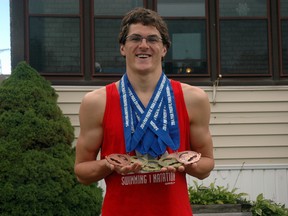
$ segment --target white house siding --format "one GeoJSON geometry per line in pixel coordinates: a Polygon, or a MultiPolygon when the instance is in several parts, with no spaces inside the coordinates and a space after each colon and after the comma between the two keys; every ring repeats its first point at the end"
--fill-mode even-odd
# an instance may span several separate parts
{"type": "MultiPolygon", "coordinates": [[[[265,197],[288,205],[288,96],[288,86],[277,86],[225,87],[219,86],[216,90],[211,87],[203,87],[209,96],[211,103],[211,116],[210,127],[214,145],[214,153],[216,161],[216,167],[209,178],[201,182],[206,185],[215,182],[220,185],[239,188],[239,192],[244,192],[248,193],[251,199],[255,199],[259,193],[263,193],[265,197]]],[[[79,132],[79,127],[78,112],[82,97],[88,92],[99,87],[94,87],[54,86],[59,95],[58,102],[64,114],[70,117],[72,123],[75,128],[75,145],[79,132]]],[[[188,181],[189,185],[193,185],[193,178],[189,176],[188,181]]]]}

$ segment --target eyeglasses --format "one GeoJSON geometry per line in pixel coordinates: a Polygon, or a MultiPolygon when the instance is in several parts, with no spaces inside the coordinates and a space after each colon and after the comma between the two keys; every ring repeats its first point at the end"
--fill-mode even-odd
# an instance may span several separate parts
{"type": "Polygon", "coordinates": [[[131,42],[137,44],[138,44],[142,43],[143,39],[145,39],[147,44],[149,44],[153,45],[158,43],[162,41],[162,38],[158,37],[160,36],[154,35],[149,35],[146,37],[136,34],[131,34],[133,35],[130,35],[126,37],[126,41],[131,42]]]}

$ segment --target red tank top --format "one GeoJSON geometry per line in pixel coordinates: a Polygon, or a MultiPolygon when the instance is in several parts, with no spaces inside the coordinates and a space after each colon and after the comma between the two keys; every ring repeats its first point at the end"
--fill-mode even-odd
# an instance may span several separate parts
{"type": "MultiPolygon", "coordinates": [[[[192,212],[189,200],[186,178],[185,173],[175,172],[177,173],[162,173],[160,172],[120,175],[115,172],[105,178],[106,186],[106,193],[104,199],[102,210],[102,216],[187,216],[191,216],[192,212]]],[[[101,150],[101,156],[102,160],[106,156],[112,153],[119,153],[124,154],[126,153],[120,101],[120,97],[114,82],[106,87],[107,100],[106,101],[106,107],[103,121],[104,135],[101,150]]],[[[180,131],[180,146],[179,151],[190,149],[189,145],[189,120],[180,83],[172,80],[171,84],[174,92],[180,131]]],[[[171,149],[166,149],[171,153],[171,149]]]]}

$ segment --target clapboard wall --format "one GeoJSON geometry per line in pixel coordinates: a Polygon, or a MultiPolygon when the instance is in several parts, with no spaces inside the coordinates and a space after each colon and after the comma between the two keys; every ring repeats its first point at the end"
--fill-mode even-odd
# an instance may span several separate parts
{"type": "MultiPolygon", "coordinates": [[[[203,87],[209,96],[211,103],[211,116],[210,127],[214,145],[214,154],[216,161],[216,167],[211,176],[203,183],[208,184],[216,179],[216,183],[237,187],[240,191],[249,192],[253,200],[259,192],[263,190],[264,195],[276,201],[284,203],[288,206],[288,175],[288,90],[288,86],[262,86],[240,87],[224,87],[220,86],[216,88],[208,87],[203,87]],[[259,180],[264,178],[268,180],[259,184],[259,180]],[[268,189],[264,189],[264,185],[270,185],[268,189]],[[238,176],[236,183],[236,176],[238,176]]],[[[78,113],[80,104],[83,97],[86,93],[99,87],[94,87],[54,86],[59,96],[58,103],[64,114],[69,117],[75,129],[75,145],[79,132],[79,126],[78,113]]],[[[193,184],[192,179],[188,179],[189,184],[193,184]]]]}

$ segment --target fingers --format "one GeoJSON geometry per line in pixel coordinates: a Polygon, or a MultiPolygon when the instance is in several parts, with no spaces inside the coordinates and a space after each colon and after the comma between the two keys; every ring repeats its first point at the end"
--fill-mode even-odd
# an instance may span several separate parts
{"type": "Polygon", "coordinates": [[[110,163],[106,160],[105,161],[105,165],[112,171],[114,171],[115,167],[115,166],[110,163]]]}
{"type": "Polygon", "coordinates": [[[123,167],[115,166],[114,169],[118,174],[125,175],[129,173],[138,173],[142,168],[142,164],[138,163],[133,163],[132,165],[124,166],[123,167]]]}
{"type": "MultiPolygon", "coordinates": [[[[129,173],[137,173],[141,171],[142,169],[142,165],[137,163],[131,165],[122,167],[116,166],[110,164],[110,169],[116,171],[118,174],[125,175],[129,173]]],[[[197,163],[192,163],[194,164],[182,165],[176,168],[172,166],[162,167],[160,171],[161,172],[172,172],[174,173],[178,171],[179,172],[185,172],[186,169],[189,165],[189,169],[194,169],[197,167],[197,163]]]]}
{"type": "Polygon", "coordinates": [[[174,167],[172,166],[168,166],[166,167],[162,167],[160,171],[163,172],[175,172],[178,170],[174,167]]]}
{"type": "Polygon", "coordinates": [[[183,172],[187,170],[187,169],[192,170],[197,168],[197,163],[193,163],[191,164],[183,165],[179,167],[178,166],[178,171],[181,172],[183,172]]]}
{"type": "Polygon", "coordinates": [[[197,163],[192,163],[194,164],[182,165],[176,168],[171,166],[166,167],[162,167],[160,171],[163,172],[185,172],[186,168],[189,166],[190,169],[195,169],[197,167],[197,163]]]}
{"type": "Polygon", "coordinates": [[[177,170],[177,171],[182,172],[186,171],[185,170],[185,166],[182,165],[178,167],[177,170]]]}
{"type": "MultiPolygon", "coordinates": [[[[129,173],[137,173],[141,171],[142,169],[142,163],[140,162],[136,162],[132,164],[125,166],[116,166],[107,162],[106,164],[108,168],[112,171],[114,171],[121,175],[125,175],[129,173]]],[[[192,163],[194,164],[180,165],[181,166],[174,168],[176,167],[171,166],[163,167],[160,169],[160,172],[172,172],[174,173],[178,171],[179,172],[185,172],[186,169],[190,169],[189,170],[198,168],[197,167],[197,163],[192,163]]]]}

